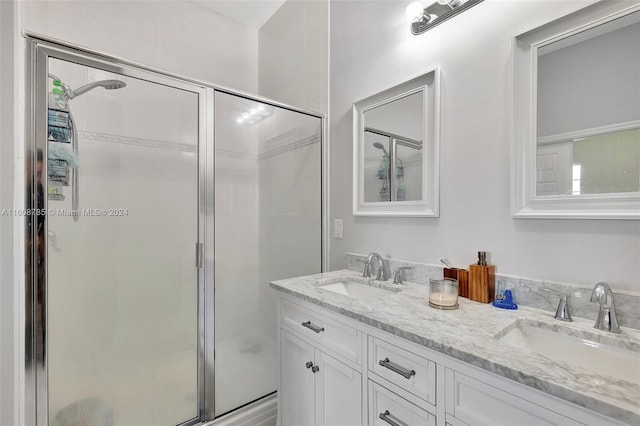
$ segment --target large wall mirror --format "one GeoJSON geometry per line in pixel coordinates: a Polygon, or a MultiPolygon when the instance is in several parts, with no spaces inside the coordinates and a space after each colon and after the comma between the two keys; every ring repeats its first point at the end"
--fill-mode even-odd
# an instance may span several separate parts
{"type": "Polygon", "coordinates": [[[438,167],[439,137],[438,86],[439,76],[437,69],[409,81],[354,103],[354,215],[415,216],[438,216],[438,167]]]}
{"type": "Polygon", "coordinates": [[[624,219],[640,219],[640,5],[629,6],[630,2],[600,2],[570,15],[516,37],[514,62],[515,118],[513,183],[513,217],[605,218],[624,219]]]}

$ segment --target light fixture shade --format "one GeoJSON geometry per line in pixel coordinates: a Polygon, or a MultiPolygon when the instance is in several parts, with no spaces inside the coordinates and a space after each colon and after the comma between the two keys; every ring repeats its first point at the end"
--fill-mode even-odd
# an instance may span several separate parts
{"type": "Polygon", "coordinates": [[[419,19],[424,13],[424,7],[422,3],[418,1],[411,2],[406,8],[405,13],[406,18],[410,23],[419,19]]]}

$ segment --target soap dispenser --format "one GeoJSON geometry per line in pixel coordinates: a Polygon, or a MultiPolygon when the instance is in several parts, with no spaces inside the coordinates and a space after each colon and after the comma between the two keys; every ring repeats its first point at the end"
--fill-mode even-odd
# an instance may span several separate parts
{"type": "Polygon", "coordinates": [[[493,301],[495,292],[495,265],[488,265],[486,259],[486,252],[482,251],[478,251],[478,263],[469,265],[469,299],[475,301],[486,303],[493,301]]]}

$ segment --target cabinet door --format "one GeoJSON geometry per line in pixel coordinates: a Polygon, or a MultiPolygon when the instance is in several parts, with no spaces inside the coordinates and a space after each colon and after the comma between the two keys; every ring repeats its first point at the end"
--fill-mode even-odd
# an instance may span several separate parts
{"type": "Polygon", "coordinates": [[[313,363],[314,359],[313,347],[300,339],[281,329],[280,340],[281,350],[280,361],[281,359],[280,413],[282,426],[310,426],[315,424],[314,411],[314,375],[312,369],[307,367],[307,363],[313,363]]]}
{"type": "Polygon", "coordinates": [[[316,376],[316,425],[331,426],[353,426],[362,425],[362,379],[361,374],[330,356],[316,349],[316,364],[318,368],[316,376]]]}

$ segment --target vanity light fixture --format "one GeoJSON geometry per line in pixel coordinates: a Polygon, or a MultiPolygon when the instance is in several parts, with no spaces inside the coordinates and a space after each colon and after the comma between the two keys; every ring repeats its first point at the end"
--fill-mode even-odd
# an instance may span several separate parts
{"type": "Polygon", "coordinates": [[[452,9],[457,7],[461,5],[467,1],[465,0],[437,0],[438,3],[442,5],[448,6],[452,9]]]}
{"type": "Polygon", "coordinates": [[[429,29],[478,4],[484,0],[438,0],[425,7],[422,2],[416,1],[409,4],[405,10],[405,15],[410,22],[411,34],[418,35],[424,33],[429,29]]]}
{"type": "Polygon", "coordinates": [[[432,15],[427,13],[426,9],[421,2],[415,1],[410,3],[405,10],[405,15],[411,24],[417,23],[417,25],[425,25],[438,16],[432,15]]]}
{"type": "Polygon", "coordinates": [[[242,113],[235,121],[239,124],[244,124],[251,125],[263,120],[270,116],[274,113],[274,109],[271,105],[259,104],[258,106],[250,108],[247,112],[242,113]]]}

